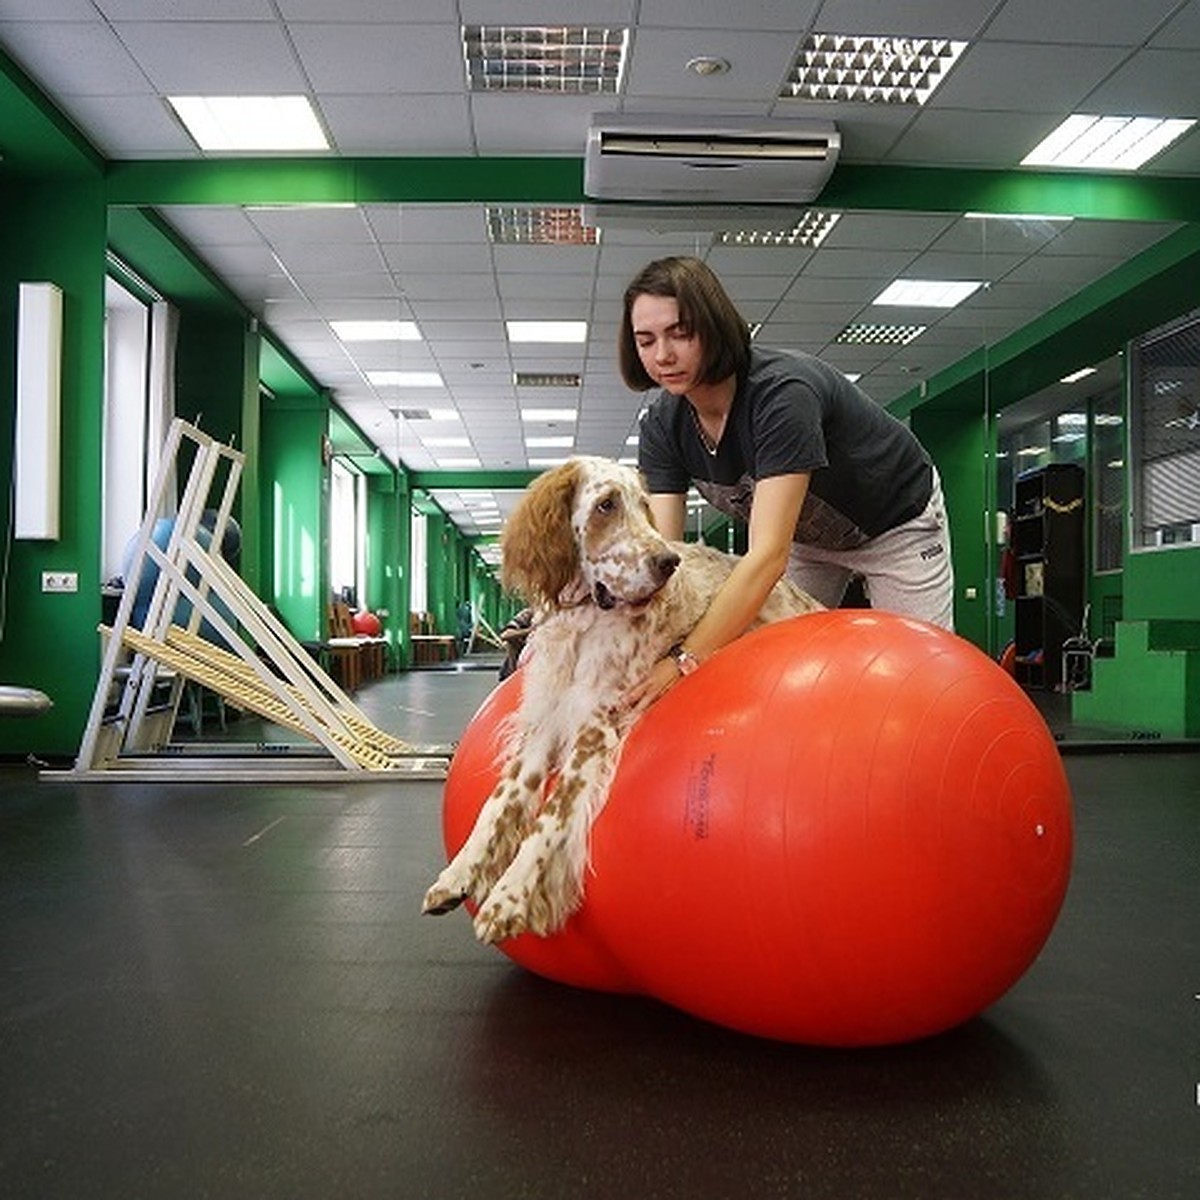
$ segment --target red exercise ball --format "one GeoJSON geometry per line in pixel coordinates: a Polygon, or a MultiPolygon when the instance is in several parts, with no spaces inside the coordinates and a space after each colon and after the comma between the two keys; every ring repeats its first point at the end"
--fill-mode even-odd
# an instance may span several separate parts
{"type": "Polygon", "coordinates": [[[637,989],[716,1023],[762,1036],[813,1044],[851,1046],[909,1041],[948,1029],[983,1011],[1023,975],[1047,939],[1066,893],[1072,846],[1070,795],[1058,750],[1035,707],[1002,668],[967,641],[922,622],[863,610],[836,610],[765,627],[732,644],[658,702],[632,732],[608,804],[595,828],[587,907],[637,989]]]}
{"type": "MultiPolygon", "coordinates": [[[[443,806],[443,837],[448,859],[453,857],[466,840],[482,805],[499,779],[497,760],[502,724],[520,704],[523,674],[519,669],[493,690],[472,719],[453,753],[445,786],[443,806]]],[[[501,942],[499,948],[522,967],[557,982],[598,990],[618,992],[630,990],[623,972],[610,958],[591,929],[586,903],[557,934],[545,938],[527,934],[501,942]]]]}
{"type": "Polygon", "coordinates": [[[373,612],[365,610],[354,612],[351,617],[351,626],[354,633],[362,636],[377,637],[382,636],[382,624],[380,618],[373,612]]]}
{"type": "MultiPolygon", "coordinates": [[[[585,904],[562,932],[547,939],[522,937],[501,946],[516,961],[560,982],[645,993],[707,1020],[760,1036],[812,1044],[847,1046],[904,1042],[943,1031],[981,1012],[1020,978],[1044,944],[1061,907],[1069,877],[1072,831],[1069,791],[1056,747],[1035,707],[1003,669],[966,641],[923,623],[867,610],[837,610],[768,626],[737,640],[648,710],[628,739],[608,803],[595,824],[585,904]]],[[[516,703],[520,671],[481,707],[456,753],[446,791],[446,848],[457,850],[494,782],[495,725],[516,703]]]]}

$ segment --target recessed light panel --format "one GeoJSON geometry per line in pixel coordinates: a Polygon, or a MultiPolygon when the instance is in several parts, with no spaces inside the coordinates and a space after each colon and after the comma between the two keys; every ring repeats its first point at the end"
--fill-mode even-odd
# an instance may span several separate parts
{"type": "Polygon", "coordinates": [[[577,388],[581,386],[582,379],[579,373],[531,372],[515,372],[513,378],[514,386],[525,388],[577,388]]]}
{"type": "Polygon", "coordinates": [[[494,205],[487,208],[487,218],[490,240],[495,244],[582,245],[599,243],[599,229],[584,224],[580,207],[511,207],[494,205]]]}
{"type": "Polygon", "coordinates": [[[205,151],[285,151],[328,150],[330,146],[307,96],[174,96],[167,99],[198,146],[205,151]]]}
{"type": "Polygon", "coordinates": [[[463,29],[463,47],[469,85],[475,91],[527,91],[580,94],[614,94],[619,90],[625,66],[629,38],[628,29],[608,27],[554,26],[465,25],[463,29]]]}
{"type": "Polygon", "coordinates": [[[819,246],[838,221],[842,214],[809,210],[795,226],[785,230],[749,230],[725,231],[718,233],[717,240],[720,244],[747,247],[757,246],[770,247],[789,245],[813,248],[819,246]]]}
{"type": "Polygon", "coordinates": [[[521,419],[525,422],[544,422],[575,421],[577,417],[577,410],[570,408],[530,408],[521,410],[521,419]]]}
{"type": "Polygon", "coordinates": [[[343,342],[376,341],[417,341],[422,340],[417,326],[413,321],[389,320],[335,320],[330,323],[335,335],[343,342]]]}
{"type": "Polygon", "coordinates": [[[861,36],[814,33],[805,38],[781,92],[780,96],[813,101],[924,104],[944,79],[947,72],[965,48],[966,42],[924,37],[861,36]]]}
{"type": "Polygon", "coordinates": [[[932,308],[953,308],[983,286],[982,281],[951,281],[900,279],[890,284],[872,303],[881,306],[925,307],[932,308]]]}
{"type": "Polygon", "coordinates": [[[1021,165],[1103,170],[1135,170],[1162,151],[1195,124],[1195,119],[1175,119],[1144,117],[1072,114],[1021,161],[1021,165]]]}
{"type": "Polygon", "coordinates": [[[509,341],[515,343],[552,343],[577,344],[587,341],[587,321],[540,321],[510,320],[505,323],[509,341]]]}
{"type": "Polygon", "coordinates": [[[907,345],[925,332],[927,325],[898,325],[854,324],[847,327],[839,334],[835,341],[841,344],[873,345],[907,345]]]}

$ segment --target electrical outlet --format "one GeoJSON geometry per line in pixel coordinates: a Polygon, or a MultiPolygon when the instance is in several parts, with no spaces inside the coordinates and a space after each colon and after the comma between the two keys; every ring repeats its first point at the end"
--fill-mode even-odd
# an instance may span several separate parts
{"type": "Polygon", "coordinates": [[[47,593],[74,593],[78,591],[78,577],[77,572],[58,571],[43,571],[42,576],[42,592],[47,593]]]}

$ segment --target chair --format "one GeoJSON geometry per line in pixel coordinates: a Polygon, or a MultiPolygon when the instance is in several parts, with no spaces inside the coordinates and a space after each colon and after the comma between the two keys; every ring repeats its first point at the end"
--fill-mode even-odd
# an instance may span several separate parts
{"type": "Polygon", "coordinates": [[[1088,635],[1090,605],[1085,605],[1079,633],[1064,640],[1062,644],[1062,663],[1061,678],[1063,691],[1087,690],[1091,687],[1093,663],[1096,656],[1099,641],[1091,639],[1088,635]]]}
{"type": "Polygon", "coordinates": [[[332,602],[327,611],[327,623],[329,635],[321,645],[321,652],[327,656],[331,673],[345,691],[353,693],[357,690],[364,676],[364,650],[361,639],[353,632],[348,608],[343,602],[332,602]]]}

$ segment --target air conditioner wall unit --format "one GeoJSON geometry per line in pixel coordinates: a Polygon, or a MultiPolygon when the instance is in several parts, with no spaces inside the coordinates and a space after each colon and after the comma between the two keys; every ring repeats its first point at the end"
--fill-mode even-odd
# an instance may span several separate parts
{"type": "Polygon", "coordinates": [[[585,158],[584,193],[592,199],[700,203],[802,203],[816,198],[830,177],[840,152],[840,134],[832,121],[778,122],[711,117],[602,115],[595,118],[589,132],[585,158]]]}

